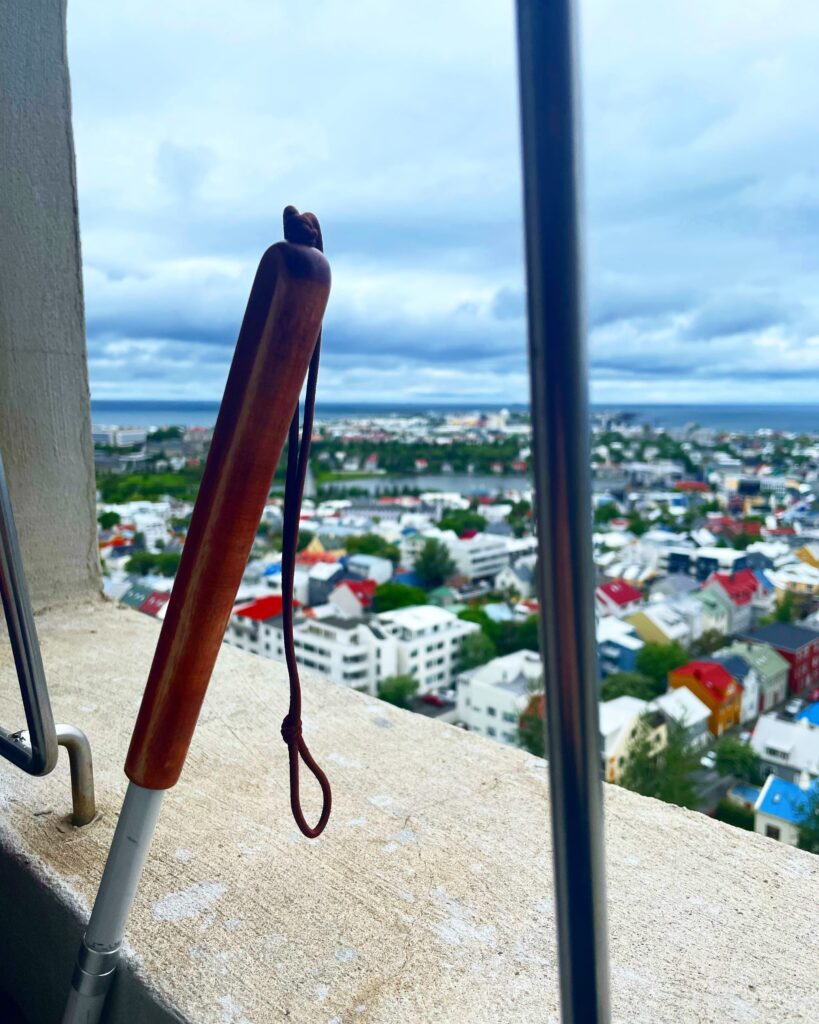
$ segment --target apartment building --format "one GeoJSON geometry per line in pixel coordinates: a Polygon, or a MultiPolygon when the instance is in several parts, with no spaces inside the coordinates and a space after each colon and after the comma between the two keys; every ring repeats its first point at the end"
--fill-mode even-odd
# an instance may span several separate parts
{"type": "Polygon", "coordinates": [[[420,533],[415,533],[404,536],[401,541],[401,556],[403,564],[410,565],[414,563],[427,541],[435,539],[446,546],[459,574],[470,580],[493,578],[510,563],[510,547],[507,538],[488,533],[476,533],[470,536],[458,537],[453,531],[434,528],[420,533]]]}
{"type": "Polygon", "coordinates": [[[399,609],[379,615],[371,622],[396,641],[397,661],[397,673],[411,675],[418,680],[420,694],[453,687],[459,665],[460,649],[465,637],[479,630],[478,624],[463,621],[446,609],[430,605],[424,605],[399,609]]]}
{"type": "Polygon", "coordinates": [[[468,730],[516,746],[518,721],[542,675],[542,663],[538,652],[523,650],[506,656],[496,658],[484,665],[460,674],[457,678],[457,718],[468,730]]]}
{"type": "MultiPolygon", "coordinates": [[[[294,638],[296,657],[299,664],[318,672],[335,683],[376,694],[379,682],[384,678],[397,674],[397,640],[372,619],[348,618],[335,614],[328,614],[318,617],[298,617],[294,625],[294,638]]],[[[281,595],[261,598],[236,610],[230,620],[225,637],[226,642],[249,652],[280,661],[284,660],[281,595]]]]}

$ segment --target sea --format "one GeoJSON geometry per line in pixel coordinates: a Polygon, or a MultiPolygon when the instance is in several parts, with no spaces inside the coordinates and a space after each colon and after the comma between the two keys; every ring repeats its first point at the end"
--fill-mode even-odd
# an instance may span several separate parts
{"type": "MultiPolygon", "coordinates": [[[[625,413],[635,422],[671,429],[693,424],[726,432],[751,433],[761,428],[792,433],[819,434],[819,404],[727,405],[630,405],[592,404],[594,413],[625,413]]],[[[92,419],[95,427],[212,426],[216,419],[220,403],[212,401],[184,401],[91,399],[92,419]]],[[[512,411],[528,411],[528,406],[509,404],[442,403],[384,404],[321,403],[316,408],[317,418],[326,420],[369,415],[382,417],[386,415],[405,416],[480,411],[491,412],[506,408],[512,411]]]]}

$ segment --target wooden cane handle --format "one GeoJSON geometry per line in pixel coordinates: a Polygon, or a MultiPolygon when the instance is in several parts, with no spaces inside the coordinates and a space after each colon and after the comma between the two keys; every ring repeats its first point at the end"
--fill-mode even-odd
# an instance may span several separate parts
{"type": "Polygon", "coordinates": [[[206,691],[311,358],[330,291],[330,267],[321,252],[309,246],[284,242],[271,246],[260,262],[238,339],[191,522],[124,768],[130,781],[149,789],[169,789],[179,778],[206,691]]]}

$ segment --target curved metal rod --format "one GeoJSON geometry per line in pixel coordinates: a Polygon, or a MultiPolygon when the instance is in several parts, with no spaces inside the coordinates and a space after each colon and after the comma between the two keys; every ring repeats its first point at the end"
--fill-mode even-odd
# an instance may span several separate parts
{"type": "Polygon", "coordinates": [[[73,808],[72,823],[79,828],[88,824],[96,817],[95,795],[92,756],[90,744],[84,732],[75,726],[64,724],[56,724],[57,743],[66,749],[69,759],[73,808]]]}

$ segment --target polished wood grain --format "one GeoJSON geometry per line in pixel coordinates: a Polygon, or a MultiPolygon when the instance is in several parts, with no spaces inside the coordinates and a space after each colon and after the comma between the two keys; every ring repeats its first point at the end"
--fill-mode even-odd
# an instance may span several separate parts
{"type": "Polygon", "coordinates": [[[150,789],[168,789],[178,781],[268,493],[313,352],[330,291],[330,269],[325,258],[316,248],[284,242],[272,246],[261,259],[242,325],[185,545],[124,768],[130,781],[150,789]]]}

